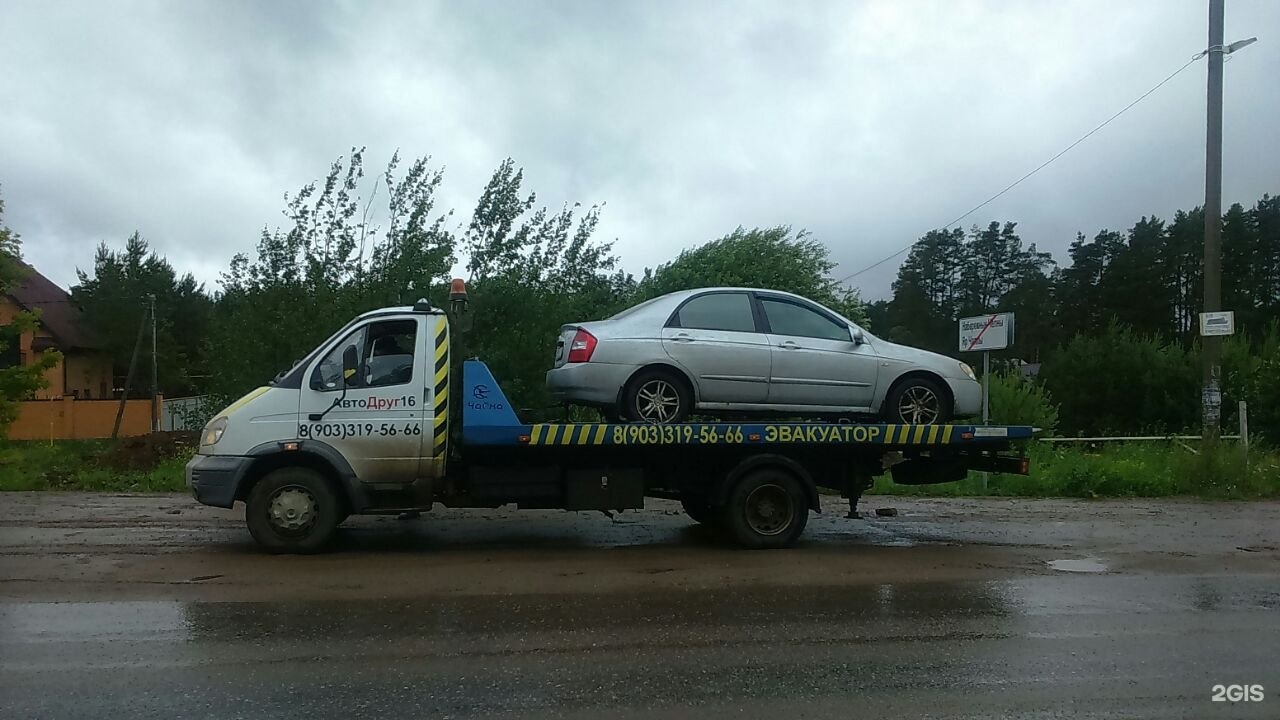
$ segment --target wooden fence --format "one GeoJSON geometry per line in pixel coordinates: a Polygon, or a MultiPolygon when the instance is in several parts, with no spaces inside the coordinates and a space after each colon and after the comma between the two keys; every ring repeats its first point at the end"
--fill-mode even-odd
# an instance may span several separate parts
{"type": "MultiPolygon", "coordinates": [[[[119,400],[86,400],[65,396],[57,399],[25,401],[21,403],[17,419],[10,427],[7,434],[10,440],[45,440],[110,438],[119,404],[119,400]]],[[[151,399],[128,400],[120,427],[120,436],[146,435],[152,430],[151,399]]],[[[163,407],[162,399],[157,405],[163,407]]]]}

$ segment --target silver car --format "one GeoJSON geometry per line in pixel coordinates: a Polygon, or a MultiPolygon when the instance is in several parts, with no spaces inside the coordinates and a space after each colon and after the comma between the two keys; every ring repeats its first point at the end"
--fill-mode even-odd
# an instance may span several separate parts
{"type": "Polygon", "coordinates": [[[828,308],[792,293],[744,288],[705,288],[668,294],[634,306],[606,320],[563,325],[556,349],[555,366],[545,376],[552,396],[561,402],[599,408],[608,419],[665,423],[680,422],[691,414],[798,415],[860,418],[877,417],[893,423],[933,424],[980,412],[981,390],[970,366],[955,359],[881,340],[828,308]]]}

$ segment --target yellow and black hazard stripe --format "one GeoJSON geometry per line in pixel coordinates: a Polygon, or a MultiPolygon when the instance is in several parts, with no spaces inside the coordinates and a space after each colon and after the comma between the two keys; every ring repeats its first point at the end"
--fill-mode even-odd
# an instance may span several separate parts
{"type": "Polygon", "coordinates": [[[448,431],[449,376],[450,367],[448,322],[442,317],[439,319],[434,341],[434,381],[433,396],[434,400],[433,455],[436,459],[446,458],[448,431]]]}
{"type": "Polygon", "coordinates": [[[900,425],[890,424],[885,426],[885,431],[879,444],[910,445],[927,445],[950,444],[954,425],[900,425]]]}
{"type": "Polygon", "coordinates": [[[604,424],[596,424],[534,424],[531,428],[529,443],[533,445],[599,445],[604,444],[607,429],[612,426],[604,424]]]}

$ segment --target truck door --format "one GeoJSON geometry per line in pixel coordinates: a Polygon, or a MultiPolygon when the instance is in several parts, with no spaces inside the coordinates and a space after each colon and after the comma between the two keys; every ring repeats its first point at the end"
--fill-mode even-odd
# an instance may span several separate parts
{"type": "Polygon", "coordinates": [[[417,477],[423,437],[430,432],[424,425],[424,393],[428,376],[426,316],[373,319],[356,327],[330,347],[309,370],[301,392],[299,437],[329,444],[345,457],[360,481],[372,483],[410,483],[417,477]],[[346,380],[346,391],[343,395],[343,352],[354,346],[358,360],[356,373],[346,380]]]}

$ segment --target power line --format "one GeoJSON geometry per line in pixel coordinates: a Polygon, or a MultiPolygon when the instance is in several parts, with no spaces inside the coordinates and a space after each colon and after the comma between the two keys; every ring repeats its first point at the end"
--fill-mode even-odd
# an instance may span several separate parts
{"type": "MultiPolygon", "coordinates": [[[[1196,56],[1117,112],[1050,158],[1006,187],[940,228],[946,229],[960,222],[973,213],[989,204],[1046,167],[1099,131],[1167,83],[1199,59],[1203,54],[1196,56]]],[[[910,250],[914,246],[914,242],[888,256],[860,270],[841,278],[838,282],[842,283],[871,270],[910,250]]]]}

